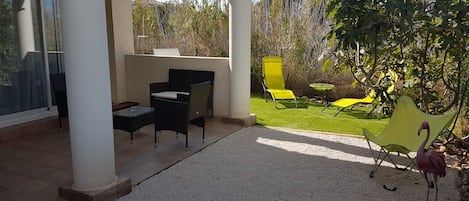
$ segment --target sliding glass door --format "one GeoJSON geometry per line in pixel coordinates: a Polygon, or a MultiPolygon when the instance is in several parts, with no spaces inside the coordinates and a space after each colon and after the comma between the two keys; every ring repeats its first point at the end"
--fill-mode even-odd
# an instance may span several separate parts
{"type": "Polygon", "coordinates": [[[63,59],[61,33],[60,29],[61,25],[58,4],[58,0],[0,0],[0,113],[0,122],[13,114],[16,118],[19,114],[41,108],[51,108],[50,102],[51,98],[49,94],[50,87],[48,82],[50,73],[54,73],[63,72],[63,59]],[[52,51],[49,55],[48,50],[52,51]]]}
{"type": "Polygon", "coordinates": [[[42,34],[40,30],[41,22],[39,16],[37,1],[31,0],[6,1],[2,0],[0,14],[2,19],[1,25],[1,29],[4,33],[0,39],[0,53],[2,60],[0,61],[2,82],[0,84],[0,115],[10,114],[47,106],[47,100],[46,93],[44,52],[41,49],[42,34]]]}
{"type": "Polygon", "coordinates": [[[45,29],[46,43],[48,55],[49,68],[50,74],[63,73],[65,72],[64,68],[63,55],[63,49],[62,26],[62,16],[60,13],[60,0],[43,0],[44,8],[44,25],[45,29]]]}

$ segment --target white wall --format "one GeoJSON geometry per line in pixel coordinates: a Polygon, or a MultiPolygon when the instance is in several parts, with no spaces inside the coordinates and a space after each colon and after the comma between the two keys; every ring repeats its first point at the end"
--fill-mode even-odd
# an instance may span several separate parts
{"type": "Polygon", "coordinates": [[[125,73],[125,55],[134,53],[132,18],[132,7],[130,1],[120,1],[106,0],[107,8],[107,25],[108,37],[109,55],[110,71],[111,85],[112,99],[113,103],[117,103],[125,101],[127,96],[126,93],[126,83],[127,81],[125,73]]]}
{"type": "Polygon", "coordinates": [[[127,101],[133,101],[137,102],[141,105],[146,106],[150,106],[149,91],[149,84],[155,82],[163,82],[168,81],[168,68],[181,69],[215,71],[214,87],[214,100],[213,104],[214,108],[214,115],[220,117],[229,117],[230,93],[229,58],[209,57],[167,56],[167,57],[148,55],[126,55],[127,101]]]}

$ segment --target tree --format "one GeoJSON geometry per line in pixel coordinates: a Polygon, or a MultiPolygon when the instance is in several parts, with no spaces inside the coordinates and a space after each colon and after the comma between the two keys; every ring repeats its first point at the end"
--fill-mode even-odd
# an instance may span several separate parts
{"type": "Polygon", "coordinates": [[[136,52],[145,53],[154,48],[179,48],[183,55],[214,56],[228,56],[228,1],[220,0],[185,0],[183,1],[170,1],[165,3],[145,4],[140,1],[135,1],[133,12],[134,36],[136,36],[136,52]]]}
{"type": "Polygon", "coordinates": [[[333,55],[326,64],[332,64],[335,58],[335,68],[350,70],[359,84],[376,89],[374,78],[380,72],[391,70],[399,73],[402,85],[398,93],[413,96],[425,111],[431,113],[442,113],[457,105],[462,96],[463,82],[468,77],[464,73],[468,71],[467,55],[469,40],[469,27],[468,18],[469,4],[467,0],[438,0],[434,1],[424,0],[331,0],[327,2],[328,17],[333,20],[332,30],[329,35],[331,55],[333,55]]]}
{"type": "Polygon", "coordinates": [[[158,38],[159,34],[159,28],[157,25],[157,17],[155,13],[155,6],[148,4],[143,4],[141,0],[136,0],[133,6],[132,19],[133,17],[133,30],[135,41],[136,51],[143,50],[139,53],[144,53],[148,50],[154,48],[150,46],[148,48],[149,42],[148,44],[150,38],[158,38]]]}
{"type": "MultiPolygon", "coordinates": [[[[196,8],[196,12],[193,12],[191,23],[191,27],[194,32],[194,37],[196,45],[197,52],[205,52],[205,56],[228,56],[228,22],[228,13],[222,10],[222,6],[218,0],[212,3],[206,0],[201,1],[203,2],[192,2],[192,7],[196,8]]],[[[223,10],[228,10],[226,5],[223,10]]]]}

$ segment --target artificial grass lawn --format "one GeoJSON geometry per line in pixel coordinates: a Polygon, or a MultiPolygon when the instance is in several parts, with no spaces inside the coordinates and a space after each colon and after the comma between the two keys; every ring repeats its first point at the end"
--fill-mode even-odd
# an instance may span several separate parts
{"type": "Polygon", "coordinates": [[[344,110],[335,117],[331,116],[337,112],[337,108],[333,107],[326,110],[325,113],[320,113],[324,106],[324,105],[302,99],[298,99],[298,108],[295,108],[294,102],[282,101],[276,105],[282,109],[276,109],[272,100],[270,98],[267,103],[266,101],[260,97],[253,95],[251,98],[251,113],[256,114],[256,123],[259,125],[279,127],[298,129],[321,131],[346,134],[362,135],[362,128],[367,128],[371,133],[379,134],[384,128],[388,122],[388,119],[382,119],[380,120],[368,115],[368,112],[372,109],[369,107],[356,107],[351,110],[344,110]]]}

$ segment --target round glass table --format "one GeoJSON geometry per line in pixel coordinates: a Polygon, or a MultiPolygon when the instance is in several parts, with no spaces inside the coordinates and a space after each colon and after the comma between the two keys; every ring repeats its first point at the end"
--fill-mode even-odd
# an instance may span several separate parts
{"type": "Polygon", "coordinates": [[[323,93],[322,99],[323,103],[326,103],[327,105],[327,99],[326,95],[327,91],[334,89],[335,85],[326,83],[313,83],[309,85],[309,86],[315,90],[320,92],[323,93]]]}
{"type": "Polygon", "coordinates": [[[312,88],[318,91],[323,91],[332,90],[335,86],[336,85],[325,83],[311,83],[313,84],[308,85],[312,88]]]}

